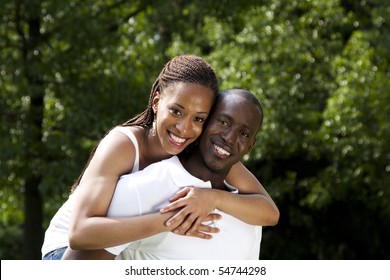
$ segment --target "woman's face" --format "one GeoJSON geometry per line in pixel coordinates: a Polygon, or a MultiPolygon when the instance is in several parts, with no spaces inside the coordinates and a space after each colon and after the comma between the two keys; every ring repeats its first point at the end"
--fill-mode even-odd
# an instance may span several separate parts
{"type": "Polygon", "coordinates": [[[156,132],[162,145],[163,150],[172,155],[176,155],[183,151],[185,147],[196,140],[201,133],[205,121],[209,115],[214,99],[214,95],[211,89],[198,84],[184,83],[175,83],[164,89],[163,93],[155,93],[153,104],[153,109],[156,115],[156,132]]]}

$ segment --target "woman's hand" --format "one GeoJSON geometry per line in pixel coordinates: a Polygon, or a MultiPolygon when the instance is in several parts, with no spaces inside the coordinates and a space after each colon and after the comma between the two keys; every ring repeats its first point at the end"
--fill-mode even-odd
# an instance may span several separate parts
{"type": "Polygon", "coordinates": [[[168,226],[181,221],[180,225],[172,231],[177,234],[197,237],[205,239],[211,239],[212,237],[211,233],[215,233],[220,232],[218,228],[210,226],[210,222],[221,218],[221,215],[213,213],[212,212],[216,207],[216,197],[214,197],[212,189],[207,189],[192,187],[184,187],[170,199],[170,204],[160,210],[161,214],[172,211],[177,210],[179,211],[167,221],[166,225],[168,226]]]}

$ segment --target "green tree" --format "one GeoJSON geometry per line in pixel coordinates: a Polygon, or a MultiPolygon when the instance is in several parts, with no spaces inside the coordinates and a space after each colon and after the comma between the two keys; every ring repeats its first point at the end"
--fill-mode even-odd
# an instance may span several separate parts
{"type": "Polygon", "coordinates": [[[3,62],[1,72],[1,103],[3,121],[1,127],[4,137],[1,144],[7,152],[1,155],[1,171],[3,207],[1,234],[7,234],[5,227],[13,228],[23,222],[24,228],[23,247],[26,251],[19,253],[3,251],[4,256],[32,259],[40,258],[40,247],[42,243],[43,229],[54,212],[69,192],[68,188],[85,163],[90,150],[107,129],[139,111],[139,104],[146,100],[148,91],[142,71],[148,67],[148,60],[139,64],[143,56],[148,56],[155,45],[141,39],[149,30],[139,32],[143,19],[136,23],[131,24],[131,19],[148,8],[149,3],[145,1],[119,2],[101,1],[8,1],[2,6],[1,43],[1,58],[3,62]],[[124,22],[129,22],[127,27],[135,32],[118,32],[124,22]],[[134,44],[136,40],[142,41],[141,47],[134,44]],[[134,52],[138,48],[143,52],[134,52]]]}
{"type": "Polygon", "coordinates": [[[261,258],[269,259],[389,259],[387,235],[390,230],[390,194],[387,186],[390,180],[389,113],[389,37],[390,7],[386,0],[355,1],[350,0],[260,1],[253,0],[189,1],[174,0],[169,1],[79,0],[66,1],[3,0],[0,12],[0,109],[1,113],[0,164],[0,258],[29,259],[39,258],[44,229],[57,209],[67,197],[70,186],[80,173],[92,148],[108,129],[142,110],[146,103],[152,82],[165,61],[178,54],[193,53],[203,56],[217,71],[222,89],[243,87],[255,92],[265,109],[265,120],[254,151],[246,159],[246,164],[267,188],[281,210],[281,218],[277,226],[264,229],[261,258]]]}
{"type": "MultiPolygon", "coordinates": [[[[387,186],[389,181],[388,108],[386,100],[389,100],[388,34],[389,4],[384,1],[357,2],[353,1],[272,1],[266,3],[244,2],[250,5],[234,9],[234,13],[221,17],[225,10],[205,15],[203,26],[195,34],[204,34],[202,49],[208,49],[211,62],[217,68],[223,88],[240,87],[248,88],[255,92],[265,107],[265,121],[255,150],[246,163],[266,186],[280,207],[281,219],[277,227],[264,230],[262,250],[264,258],[301,259],[341,259],[388,258],[384,244],[389,228],[389,192],[387,186]]],[[[176,40],[171,49],[172,53],[193,49],[193,40],[179,33],[174,35],[176,40]]],[[[223,1],[228,6],[230,1],[223,1]]]]}

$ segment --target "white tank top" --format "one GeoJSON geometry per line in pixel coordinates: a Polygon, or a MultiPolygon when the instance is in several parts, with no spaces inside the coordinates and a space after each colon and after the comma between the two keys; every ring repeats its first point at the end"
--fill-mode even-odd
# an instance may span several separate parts
{"type": "MultiPolygon", "coordinates": [[[[44,243],[43,243],[41,251],[43,256],[52,251],[61,248],[69,246],[68,239],[69,227],[73,208],[74,204],[74,195],[81,186],[81,184],[74,192],[55,214],[50,223],[48,228],[45,233],[44,243]]],[[[131,173],[137,172],[139,169],[139,148],[137,140],[135,136],[131,130],[127,127],[121,127],[119,126],[112,129],[109,133],[116,131],[126,135],[133,144],[135,148],[135,156],[134,165],[131,173]]]]}
{"type": "Polygon", "coordinates": [[[121,133],[126,135],[130,140],[133,144],[135,148],[135,156],[134,165],[131,173],[133,173],[139,171],[139,148],[137,140],[135,136],[131,130],[130,131],[129,127],[125,127],[117,126],[119,127],[115,127],[112,131],[117,131],[121,133]]]}

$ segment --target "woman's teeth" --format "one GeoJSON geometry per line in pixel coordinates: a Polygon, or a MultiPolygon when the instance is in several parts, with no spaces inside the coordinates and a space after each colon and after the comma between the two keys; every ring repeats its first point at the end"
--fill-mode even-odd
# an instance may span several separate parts
{"type": "Polygon", "coordinates": [[[187,140],[184,138],[182,138],[172,134],[170,134],[171,138],[176,142],[179,143],[183,143],[187,140]]]}

